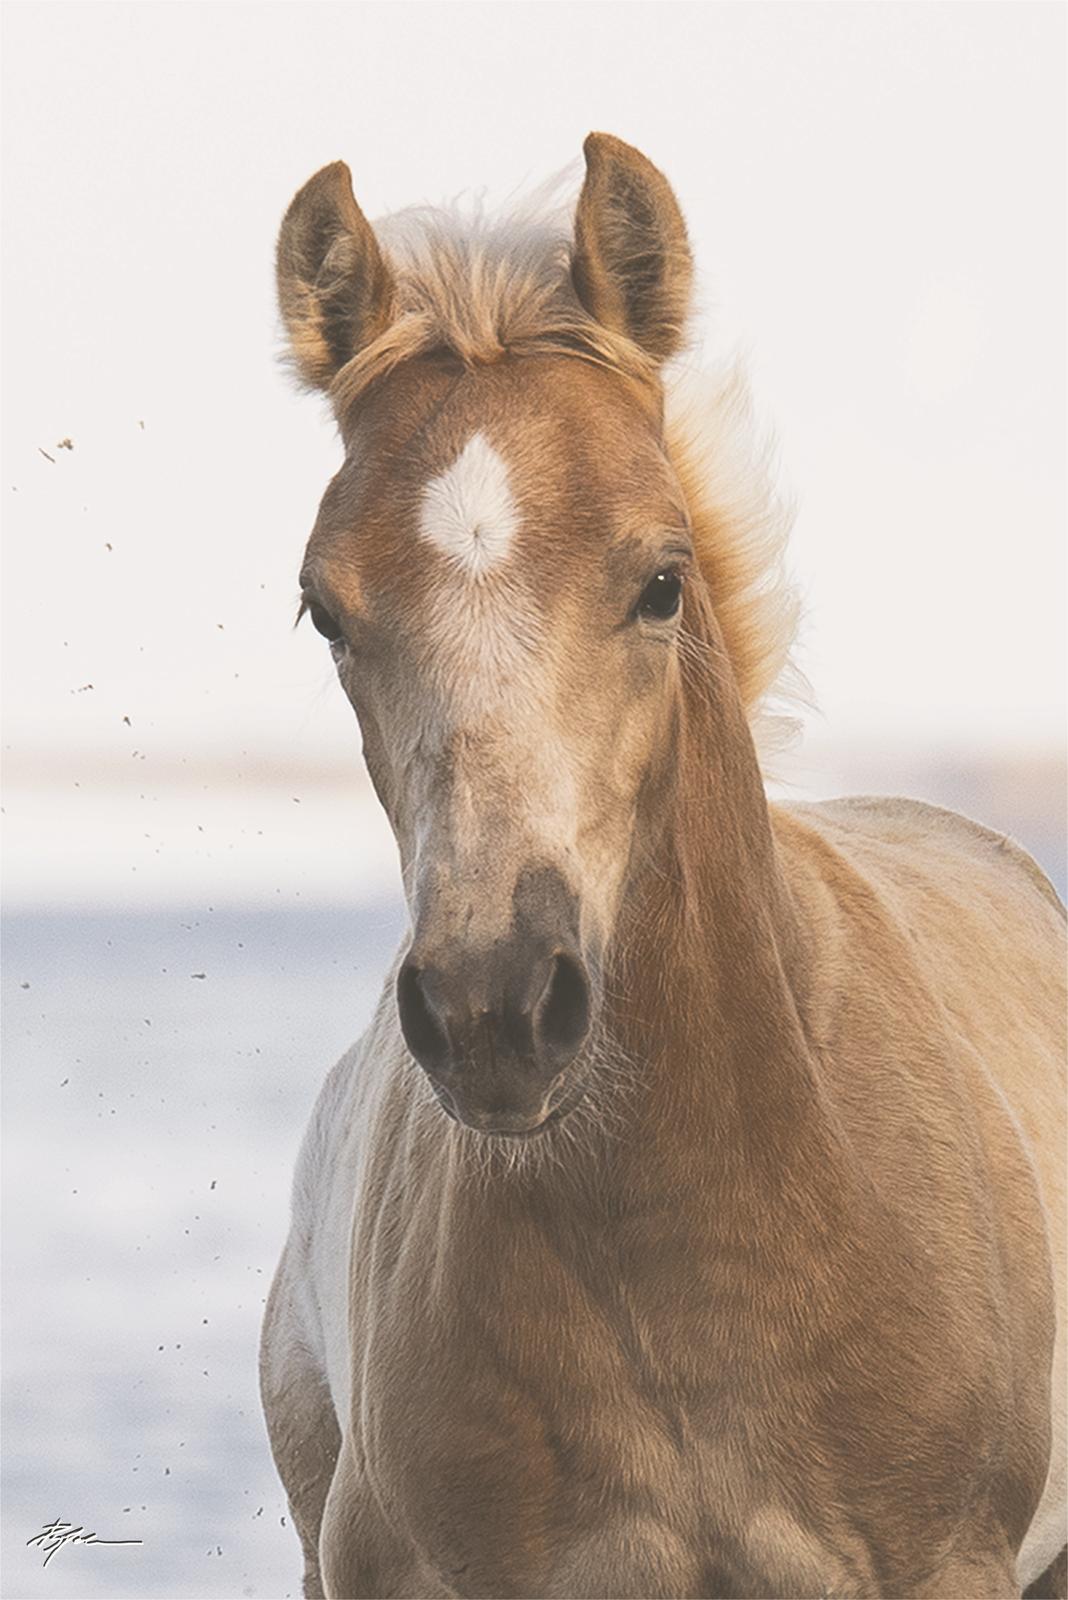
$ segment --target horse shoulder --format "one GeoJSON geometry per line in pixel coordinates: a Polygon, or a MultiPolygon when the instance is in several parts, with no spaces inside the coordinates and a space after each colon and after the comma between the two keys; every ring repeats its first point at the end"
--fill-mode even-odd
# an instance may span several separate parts
{"type": "Polygon", "coordinates": [[[828,1089],[877,1187],[913,1209],[912,1224],[953,1215],[953,1225],[936,1251],[946,1273],[954,1256],[974,1248],[988,1203],[997,1219],[991,1244],[1003,1325],[1016,1352],[1017,1383],[1030,1392],[1029,1410],[1052,1421],[1052,1447],[1046,1488],[1023,1544],[1018,1568],[1024,1585],[1042,1572],[1063,1546],[1066,1465],[1065,1276],[1064,911],[1038,864],[1012,841],[957,814],[910,800],[860,799],[774,809],[780,857],[816,949],[808,1008],[828,1089]],[[1052,1315],[1057,1321],[1051,1392],[1046,1327],[1052,1315]],[[939,1205],[931,1206],[928,1185],[947,1181],[939,1205]]]}
{"type": "Polygon", "coordinates": [[[1063,1238],[1064,1176],[1063,1170],[1065,985],[1063,909],[1038,866],[1018,847],[963,817],[916,801],[862,799],[775,810],[781,857],[798,907],[807,947],[805,1000],[810,1030],[828,1074],[828,1087],[847,1104],[859,1082],[877,1117],[893,1116],[892,1099],[962,1124],[978,1116],[994,1145],[1022,1148],[1035,1169],[1057,1251],[1063,1238]]]}

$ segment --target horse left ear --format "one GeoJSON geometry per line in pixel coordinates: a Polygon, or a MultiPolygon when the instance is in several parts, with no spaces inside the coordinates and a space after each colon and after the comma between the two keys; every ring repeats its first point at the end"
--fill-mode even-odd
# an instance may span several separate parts
{"type": "Polygon", "coordinates": [[[580,301],[597,321],[625,335],[659,363],[676,353],[682,343],[692,287],[692,260],[683,217],[671,186],[661,172],[637,150],[609,134],[591,133],[583,144],[587,170],[576,213],[571,275],[580,301]]]}

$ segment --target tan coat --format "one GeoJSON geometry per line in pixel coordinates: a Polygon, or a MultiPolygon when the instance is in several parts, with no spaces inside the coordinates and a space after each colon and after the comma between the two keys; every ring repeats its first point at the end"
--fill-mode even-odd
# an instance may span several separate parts
{"type": "MultiPolygon", "coordinates": [[[[794,961],[796,1050],[783,1062],[756,1048],[729,1062],[710,1039],[706,1063],[683,1085],[666,1053],[630,1102],[631,1123],[576,1169],[547,1161],[487,1183],[406,1064],[388,988],[372,1031],[331,1077],[303,1158],[308,1231],[354,1214],[349,1295],[327,1277],[339,1259],[294,1236],[272,1297],[272,1316],[285,1319],[294,1276],[307,1274],[324,1323],[314,1335],[338,1363],[329,1376],[343,1437],[321,1537],[327,1595],[1011,1595],[1040,1575],[1064,1543],[1064,1113],[1061,969],[1062,912],[1036,866],[1008,842],[949,813],[903,801],[856,801],[775,811],[775,834],[805,953],[794,961]],[[1052,1462],[1047,1490],[1054,1305],[1062,1309],[1052,1462]]],[[[749,1020],[762,1046],[784,1028],[765,1003],[749,1020]]],[[[282,1436],[312,1421],[302,1409],[279,1423],[282,1436]]],[[[739,940],[738,963],[759,966],[758,951],[739,940]]]]}

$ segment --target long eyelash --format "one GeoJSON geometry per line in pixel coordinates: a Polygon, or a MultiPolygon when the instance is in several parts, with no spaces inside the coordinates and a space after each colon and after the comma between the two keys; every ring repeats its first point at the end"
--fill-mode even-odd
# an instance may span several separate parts
{"type": "Polygon", "coordinates": [[[310,602],[305,594],[301,598],[297,612],[292,626],[296,628],[303,616],[310,609],[310,602]]]}

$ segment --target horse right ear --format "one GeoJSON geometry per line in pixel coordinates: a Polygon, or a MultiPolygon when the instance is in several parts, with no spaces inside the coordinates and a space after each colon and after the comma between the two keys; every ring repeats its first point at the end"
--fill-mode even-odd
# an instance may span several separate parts
{"type": "Polygon", "coordinates": [[[287,330],[291,357],[302,381],[310,387],[328,389],[339,369],[389,325],[393,295],[393,283],[374,234],[353,195],[350,169],[340,160],[320,170],[297,192],[282,221],[277,248],[277,283],[280,309],[287,330]]]}

